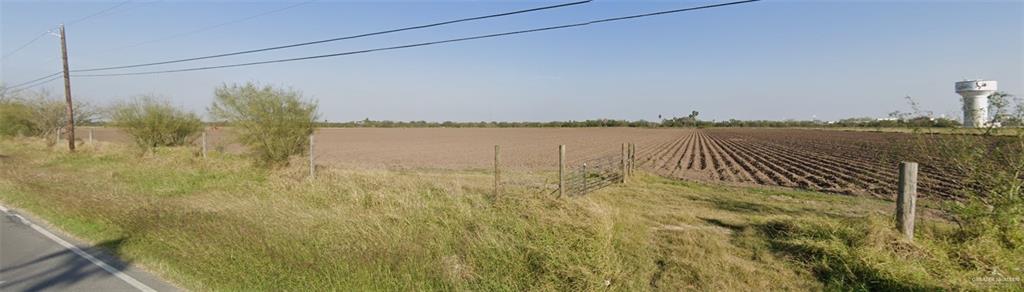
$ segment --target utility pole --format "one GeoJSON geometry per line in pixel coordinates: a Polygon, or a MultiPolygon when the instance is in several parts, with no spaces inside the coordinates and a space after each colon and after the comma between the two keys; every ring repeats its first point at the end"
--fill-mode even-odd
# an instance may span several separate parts
{"type": "Polygon", "coordinates": [[[67,126],[68,129],[67,136],[69,151],[74,153],[75,149],[75,136],[74,121],[73,104],[72,100],[69,70],[67,48],[66,44],[65,29],[63,24],[61,24],[59,30],[61,44],[61,48],[63,64],[63,74],[66,100],[67,126]]]}

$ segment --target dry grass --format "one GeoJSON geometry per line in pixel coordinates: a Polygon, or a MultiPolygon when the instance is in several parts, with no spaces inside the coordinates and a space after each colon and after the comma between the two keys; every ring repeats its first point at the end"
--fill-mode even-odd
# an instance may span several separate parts
{"type": "Polygon", "coordinates": [[[42,141],[0,141],[0,199],[5,205],[25,209],[49,220],[59,227],[94,242],[116,242],[115,251],[132,262],[149,267],[170,280],[193,290],[650,290],[819,290],[831,284],[797,254],[779,248],[779,242],[789,239],[769,236],[765,228],[777,222],[848,220],[886,215],[893,207],[884,201],[789,190],[727,187],[681,182],[643,175],[628,184],[606,188],[588,196],[558,199],[538,189],[511,186],[498,198],[491,197],[491,173],[471,171],[401,171],[322,168],[316,180],[308,180],[301,166],[272,171],[251,168],[243,157],[215,154],[205,161],[187,149],[175,148],[140,157],[129,148],[115,144],[86,145],[74,156],[45,146],[42,141]]]}

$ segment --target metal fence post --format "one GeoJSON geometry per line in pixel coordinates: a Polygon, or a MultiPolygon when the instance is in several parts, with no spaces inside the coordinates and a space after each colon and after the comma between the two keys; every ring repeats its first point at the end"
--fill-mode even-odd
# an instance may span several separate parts
{"type": "Polygon", "coordinates": [[[499,161],[500,153],[500,145],[494,145],[494,195],[496,199],[500,192],[500,159],[499,161]]]}
{"type": "Polygon", "coordinates": [[[587,164],[583,162],[582,169],[582,195],[586,195],[587,191],[587,164]]]}
{"type": "Polygon", "coordinates": [[[565,194],[565,149],[566,151],[565,145],[559,145],[559,197],[563,197],[565,194]]]}
{"type": "Polygon", "coordinates": [[[899,173],[899,184],[896,211],[897,228],[908,240],[913,240],[914,234],[914,227],[917,190],[917,177],[918,164],[914,162],[901,162],[899,173]]]}
{"type": "Polygon", "coordinates": [[[207,158],[207,134],[205,130],[205,128],[201,136],[201,144],[202,148],[201,149],[203,159],[207,158]]]}
{"type": "Polygon", "coordinates": [[[314,134],[310,134],[309,137],[309,175],[311,179],[316,177],[315,176],[314,151],[314,134]]]}

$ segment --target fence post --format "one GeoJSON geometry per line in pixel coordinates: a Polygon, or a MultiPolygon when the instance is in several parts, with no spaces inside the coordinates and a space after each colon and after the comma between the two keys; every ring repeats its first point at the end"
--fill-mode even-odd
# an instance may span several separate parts
{"type": "Polygon", "coordinates": [[[500,159],[499,161],[500,153],[500,145],[495,145],[494,148],[494,197],[497,198],[500,193],[500,159]]]}
{"type": "Polygon", "coordinates": [[[563,197],[565,188],[565,149],[566,151],[565,145],[559,145],[559,197],[563,197]]]}
{"type": "Polygon", "coordinates": [[[316,177],[315,176],[314,151],[314,134],[310,134],[309,137],[309,176],[311,179],[316,177]]]}
{"type": "Polygon", "coordinates": [[[628,174],[627,165],[627,158],[626,160],[627,152],[627,148],[626,143],[622,143],[621,156],[621,166],[622,172],[621,183],[625,183],[626,182],[626,178],[628,174]]]}
{"type": "Polygon", "coordinates": [[[587,164],[583,162],[582,169],[582,195],[586,195],[587,191],[587,164]]]}
{"type": "Polygon", "coordinates": [[[203,159],[207,158],[207,134],[205,130],[205,128],[201,136],[201,144],[202,148],[201,149],[203,159]]]}
{"type": "Polygon", "coordinates": [[[632,176],[634,172],[635,168],[635,144],[631,143],[629,143],[628,156],[629,154],[629,172],[630,176],[632,176]]]}
{"type": "Polygon", "coordinates": [[[93,128],[89,128],[89,132],[88,139],[90,145],[92,145],[94,141],[93,137],[93,133],[94,129],[93,128]]]}
{"type": "Polygon", "coordinates": [[[899,184],[896,211],[897,227],[902,234],[909,240],[913,240],[917,189],[917,177],[918,164],[914,162],[901,162],[899,173],[899,184]]]}

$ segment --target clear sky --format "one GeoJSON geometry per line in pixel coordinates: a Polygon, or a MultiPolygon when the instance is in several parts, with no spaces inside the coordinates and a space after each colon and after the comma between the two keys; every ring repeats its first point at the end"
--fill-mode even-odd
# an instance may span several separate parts
{"type": "MultiPolygon", "coordinates": [[[[756,3],[523,35],[315,60],[206,71],[123,77],[79,77],[72,80],[75,98],[102,104],[139,94],[157,94],[202,114],[213,99],[214,88],[220,84],[250,81],[291,87],[318,101],[325,119],[344,121],[360,119],[486,121],[532,120],[536,121],[605,118],[657,120],[658,115],[683,116],[696,109],[704,119],[834,119],[856,116],[882,117],[894,110],[909,111],[903,97],[909,95],[937,114],[960,116],[959,98],[953,91],[953,82],[968,78],[998,79],[1000,90],[1024,96],[1024,1],[980,2],[954,1],[764,1],[756,3]]],[[[293,8],[183,36],[173,36],[300,3],[295,1],[145,1],[133,1],[66,27],[72,69],[166,60],[322,39],[553,4],[558,2],[429,1],[365,2],[316,1],[293,8]]],[[[167,69],[323,54],[515,30],[708,4],[716,1],[597,1],[589,4],[487,20],[258,54],[153,67],[167,69]]],[[[98,1],[47,2],[2,0],[0,7],[0,49],[5,55],[57,24],[88,16],[122,3],[98,1]]],[[[59,40],[47,35],[2,61],[1,82],[15,85],[59,70],[59,40]]],[[[59,80],[43,85],[58,96],[63,92],[59,80]]]]}

